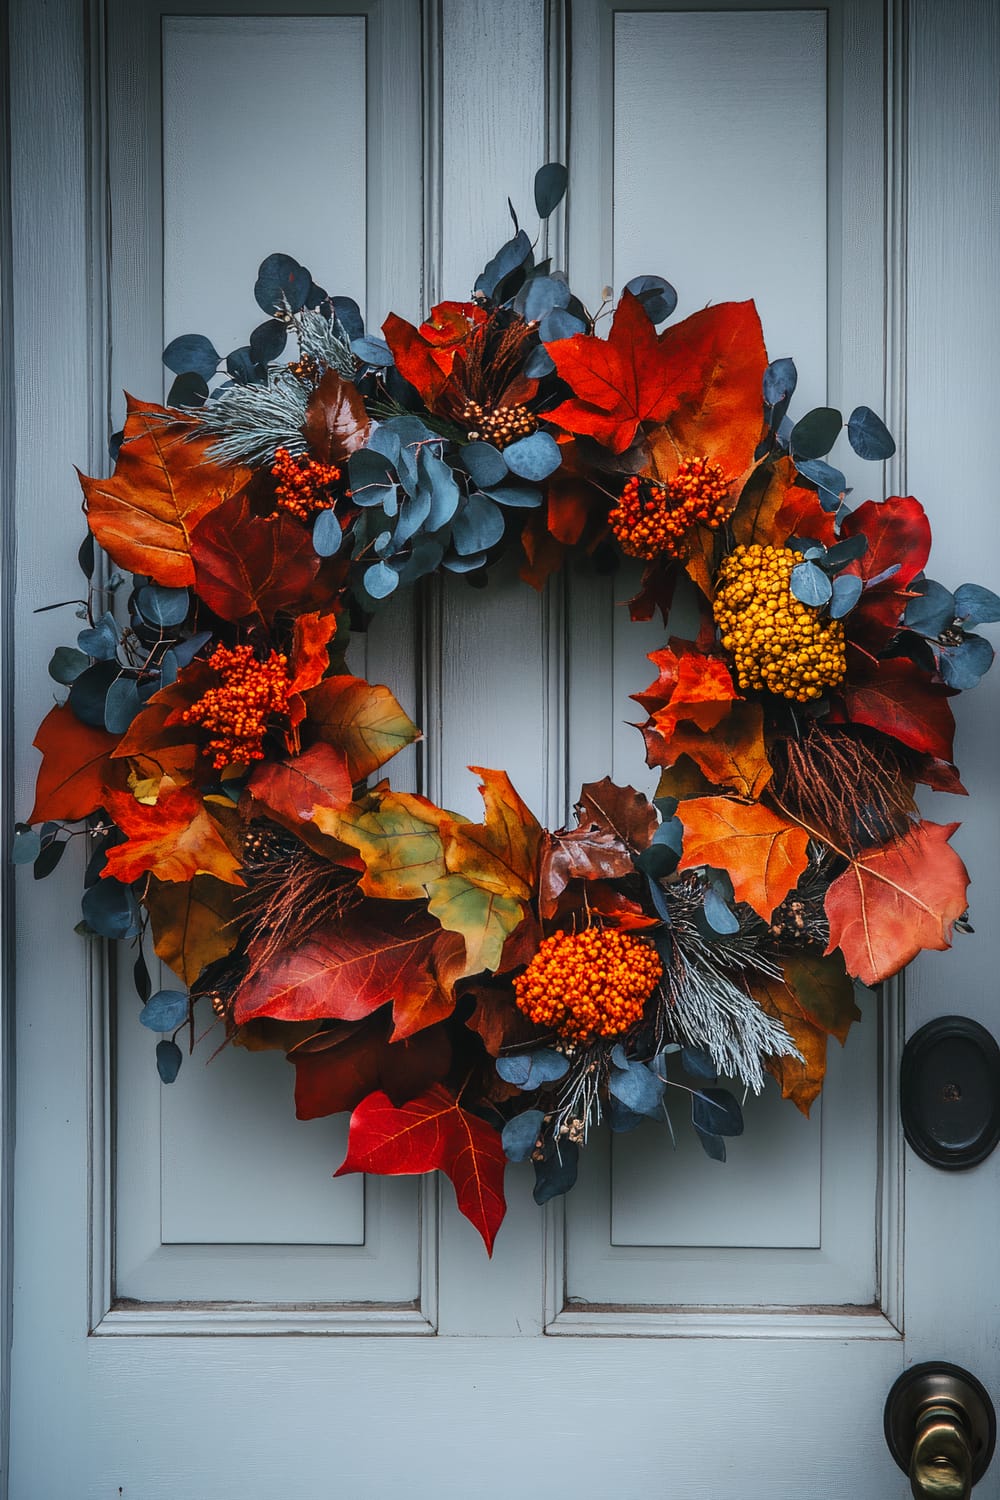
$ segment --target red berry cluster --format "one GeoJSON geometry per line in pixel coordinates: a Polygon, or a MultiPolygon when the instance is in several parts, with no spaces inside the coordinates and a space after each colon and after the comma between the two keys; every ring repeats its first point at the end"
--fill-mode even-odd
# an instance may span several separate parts
{"type": "Polygon", "coordinates": [[[182,721],[198,725],[210,735],[207,748],[217,770],[233,764],[243,764],[264,759],[263,741],[272,716],[287,714],[290,685],[287,673],[288,658],[273,650],[265,661],[256,660],[252,647],[246,645],[230,648],[219,644],[207,663],[221,678],[220,684],[210,689],[184,712],[182,721]]]}
{"type": "Polygon", "coordinates": [[[559,931],[543,941],[524,973],[513,982],[518,1008],[537,1024],[551,1028],[567,1039],[585,1042],[595,1038],[617,1036],[641,1019],[646,1004],[662,977],[662,965],[654,950],[644,941],[616,930],[591,927],[573,935],[559,931]]]}
{"type": "Polygon", "coordinates": [[[650,560],[662,554],[677,557],[681,555],[685,538],[696,523],[715,529],[728,515],[729,487],[722,467],[705,457],[682,461],[674,477],[664,485],[642,476],[634,476],[627,481],[617,505],[609,514],[609,523],[623,550],[629,555],[650,560]]]}
{"type": "Polygon", "coordinates": [[[341,480],[342,472],[338,466],[319,463],[305,455],[294,457],[286,448],[278,448],[270,473],[276,481],[275,496],[275,510],[283,510],[303,521],[308,521],[317,511],[334,508],[337,498],[329,492],[341,480]]]}

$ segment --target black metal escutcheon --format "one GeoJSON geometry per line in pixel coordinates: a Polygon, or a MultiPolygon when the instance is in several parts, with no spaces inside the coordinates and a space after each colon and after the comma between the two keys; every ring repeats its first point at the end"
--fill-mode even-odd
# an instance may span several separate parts
{"type": "Polygon", "coordinates": [[[907,1043],[902,1056],[900,1076],[900,1106],[903,1129],[910,1146],[927,1163],[944,1170],[965,1170],[985,1160],[1000,1141],[1000,1048],[991,1033],[971,1018],[947,1015],[931,1021],[915,1033],[907,1043]]]}

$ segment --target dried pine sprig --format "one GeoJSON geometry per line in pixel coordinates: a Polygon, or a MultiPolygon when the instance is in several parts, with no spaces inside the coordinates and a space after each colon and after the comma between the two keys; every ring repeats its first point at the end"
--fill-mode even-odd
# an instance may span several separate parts
{"type": "Polygon", "coordinates": [[[349,340],[343,327],[336,318],[329,318],[314,310],[304,309],[295,317],[295,327],[301,356],[305,359],[314,361],[322,369],[333,369],[343,376],[349,378],[353,376],[357,368],[357,361],[351,350],[349,340]]]}
{"type": "Polygon", "coordinates": [[[266,384],[232,385],[192,414],[199,427],[218,437],[208,451],[212,459],[219,464],[244,464],[254,467],[270,467],[278,448],[284,448],[295,457],[304,454],[308,448],[302,432],[311,388],[284,367],[269,371],[266,384]]]}

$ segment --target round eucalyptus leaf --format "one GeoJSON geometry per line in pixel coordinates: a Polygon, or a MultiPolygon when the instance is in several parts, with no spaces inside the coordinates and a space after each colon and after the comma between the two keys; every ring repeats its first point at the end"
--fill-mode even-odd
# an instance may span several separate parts
{"type": "Polygon", "coordinates": [[[209,395],[209,386],[202,376],[193,372],[186,372],[177,376],[171,385],[167,398],[167,406],[175,408],[197,408],[204,405],[209,395]]]}
{"type": "Polygon", "coordinates": [[[852,448],[863,459],[874,461],[884,460],[892,457],[896,450],[895,442],[881,418],[867,406],[859,406],[852,413],[848,421],[848,438],[852,448]]]}
{"type": "Polygon", "coordinates": [[[541,490],[527,484],[508,484],[488,487],[484,492],[501,504],[510,508],[527,509],[539,508],[544,495],[541,490]]]}
{"type": "Polygon", "coordinates": [[[511,444],[503,450],[503,459],[508,469],[518,477],[529,481],[542,482],[559,468],[561,461],[561,450],[553,437],[547,432],[540,430],[511,444]]]}
{"type": "Polygon", "coordinates": [[[959,644],[942,648],[938,654],[938,670],[942,679],[949,687],[962,691],[975,687],[981,678],[989,669],[994,659],[993,648],[985,638],[975,635],[966,635],[959,644]]]}
{"type": "Polygon", "coordinates": [[[856,605],[863,591],[863,581],[855,574],[841,574],[833,580],[829,614],[833,619],[840,619],[847,615],[856,605]]]}
{"type": "Polygon", "coordinates": [[[843,425],[842,415],[837,409],[821,407],[812,410],[794,424],[790,434],[790,449],[795,459],[816,459],[825,456],[834,445],[843,425]]]}
{"type": "Polygon", "coordinates": [[[336,555],[340,549],[344,535],[339,519],[334,510],[329,508],[320,511],[316,517],[313,527],[312,538],[315,551],[321,557],[330,557],[336,555]]]}
{"type": "Polygon", "coordinates": [[[176,643],[172,650],[179,666],[184,667],[190,664],[199,650],[212,639],[212,632],[207,630],[198,632],[184,640],[176,643]]]}
{"type": "Polygon", "coordinates": [[[817,486],[819,500],[824,510],[832,513],[838,509],[845,495],[849,492],[845,475],[838,469],[820,459],[806,460],[796,460],[796,468],[800,475],[817,486]]]}
{"type": "Polygon", "coordinates": [[[586,332],[587,325],[584,320],[566,309],[557,309],[545,316],[540,324],[538,331],[540,339],[546,344],[586,332]]]}
{"type": "Polygon", "coordinates": [[[420,449],[417,464],[420,487],[419,493],[426,492],[430,503],[424,520],[428,531],[438,531],[452,519],[459,503],[460,491],[451,467],[424,447],[420,449]]]}
{"type": "Polygon", "coordinates": [[[226,367],[228,372],[238,384],[246,385],[263,382],[266,375],[264,368],[256,361],[247,345],[233,350],[226,358],[226,367]]]}
{"type": "Polygon", "coordinates": [[[724,1163],[726,1162],[727,1156],[725,1141],[722,1136],[708,1131],[703,1131],[696,1126],[697,1136],[706,1154],[712,1159],[724,1163]]]}
{"type": "Polygon", "coordinates": [[[552,1155],[540,1162],[534,1162],[536,1182],[533,1191],[534,1201],[540,1206],[554,1198],[565,1194],[575,1185],[578,1173],[579,1149],[576,1143],[563,1138],[552,1155]]]}
{"type": "Polygon", "coordinates": [[[568,171],[566,166],[558,162],[548,162],[536,171],[533,188],[536,210],[540,218],[546,219],[559,204],[566,192],[568,181],[568,171]]]}
{"type": "Polygon", "coordinates": [[[493,500],[479,493],[472,493],[458,508],[452,522],[452,545],[461,558],[486,552],[502,538],[505,527],[503,513],[493,500]]]}
{"type": "Polygon", "coordinates": [[[704,905],[704,913],[706,921],[711,929],[720,935],[733,935],[740,930],[739,920],[715,888],[711,887],[705,892],[704,905]]]}
{"type": "Polygon", "coordinates": [[[662,1118],[662,1105],[665,1083],[642,1062],[630,1062],[627,1068],[611,1068],[608,1086],[610,1092],[632,1111],[649,1117],[662,1118]]]}
{"type": "Polygon", "coordinates": [[[61,646],[54,651],[48,667],[49,675],[58,683],[68,686],[90,666],[90,657],[76,648],[61,646]]]}
{"type": "Polygon", "coordinates": [[[539,345],[533,349],[526,359],[524,366],[524,374],[530,379],[542,379],[553,373],[556,367],[554,362],[543,345],[539,345]]]}
{"type": "Polygon", "coordinates": [[[139,912],[138,905],[130,887],[110,877],[98,880],[85,891],[81,903],[83,917],[89,928],[99,936],[110,939],[123,939],[136,937],[139,932],[139,912]]]}
{"type": "Polygon", "coordinates": [[[797,371],[793,358],[781,358],[770,363],[764,372],[762,389],[764,401],[772,407],[787,399],[794,393],[797,383],[797,371]]]}
{"type": "Polygon", "coordinates": [[[162,360],[167,369],[178,375],[194,373],[207,382],[216,374],[221,357],[209,339],[199,334],[188,334],[174,338],[163,351],[162,360]]]}
{"type": "Polygon", "coordinates": [[[42,847],[34,863],[33,874],[35,880],[42,880],[52,873],[60,861],[67,847],[67,841],[61,841],[53,839],[42,847]]]}
{"type": "Polygon", "coordinates": [[[932,580],[926,579],[909,585],[912,592],[919,590],[919,596],[908,601],[903,617],[906,628],[924,636],[937,637],[954,623],[958,615],[956,597],[944,586],[932,580]]]}
{"type": "Polygon", "coordinates": [[[136,681],[131,677],[119,676],[116,681],[110,684],[105,700],[104,715],[104,726],[109,733],[121,735],[128,729],[142,705],[136,681]]]}
{"type": "Polygon", "coordinates": [[[116,658],[121,633],[111,612],[105,612],[93,627],[83,629],[78,633],[77,642],[78,648],[90,657],[100,661],[110,661],[116,658]]]}
{"type": "Polygon", "coordinates": [[[189,998],[187,992],[165,989],[153,994],[143,1007],[139,1017],[141,1023],[151,1030],[158,1032],[173,1031],[188,1019],[189,1009],[189,998]]]}
{"type": "Polygon", "coordinates": [[[677,293],[673,286],[662,277],[651,275],[640,275],[629,280],[624,289],[636,297],[641,303],[646,314],[654,324],[658,324],[670,317],[677,305],[677,293]]]}
{"type": "Polygon", "coordinates": [[[569,1061],[565,1056],[549,1048],[542,1047],[529,1052],[501,1056],[496,1063],[496,1072],[504,1081],[522,1089],[535,1088],[547,1083],[558,1081],[569,1069],[569,1061]]]}
{"type": "Polygon", "coordinates": [[[502,1130],[501,1138],[504,1151],[508,1160],[515,1163],[523,1162],[529,1159],[535,1149],[541,1127],[544,1120],[544,1112],[533,1108],[507,1121],[502,1130]]]}
{"type": "Polygon", "coordinates": [[[351,349],[355,356],[365,364],[377,368],[385,368],[394,365],[394,359],[391,351],[384,340],[366,335],[361,337],[351,339],[351,349]]]}
{"type": "Polygon", "coordinates": [[[868,538],[860,533],[852,537],[845,538],[826,549],[823,564],[825,570],[831,574],[839,571],[850,563],[858,560],[865,555],[868,549],[868,538]]]}
{"type": "Polygon", "coordinates": [[[830,599],[832,594],[831,577],[813,562],[807,561],[796,565],[791,571],[790,582],[791,593],[800,602],[813,607],[820,607],[830,599]]]}
{"type": "Polygon", "coordinates": [[[459,453],[459,461],[480,488],[484,488],[501,483],[508,475],[509,470],[502,454],[494,445],[481,441],[473,441],[463,446],[459,453]]]}
{"type": "Polygon", "coordinates": [[[642,1123],[644,1116],[629,1109],[618,1099],[610,1093],[607,1103],[607,1118],[611,1131],[615,1133],[627,1133],[633,1131],[642,1123]]]}
{"type": "Polygon", "coordinates": [[[252,358],[260,365],[265,366],[280,358],[286,346],[287,340],[287,329],[284,323],[276,319],[269,319],[254,328],[250,335],[249,347],[252,358]]]}
{"type": "Polygon", "coordinates": [[[737,1136],[743,1134],[744,1126],[742,1111],[736,1098],[727,1090],[716,1088],[704,1088],[692,1094],[692,1122],[698,1130],[724,1136],[737,1136]]]}
{"type": "Polygon", "coordinates": [[[28,826],[21,826],[16,829],[12,840],[11,859],[14,864],[33,864],[41,852],[41,836],[39,831],[28,826]]]}
{"type": "Polygon", "coordinates": [[[350,340],[364,337],[365,328],[364,321],[358,303],[352,298],[340,296],[334,296],[331,301],[335,317],[350,340]]]}
{"type": "Polygon", "coordinates": [[[519,230],[511,240],[507,241],[487,264],[475,283],[475,290],[492,299],[503,281],[515,270],[523,266],[532,254],[531,240],[523,230],[519,230]]]}
{"type": "Polygon", "coordinates": [[[515,308],[528,322],[539,322],[549,313],[558,308],[565,308],[568,304],[571,295],[569,287],[565,281],[547,276],[533,276],[523,286],[514,301],[515,308]]]}
{"type": "Polygon", "coordinates": [[[78,676],[71,685],[68,702],[74,713],[82,722],[96,728],[104,728],[104,705],[110,686],[119,676],[119,668],[116,662],[99,661],[78,676]]]}
{"type": "Polygon", "coordinates": [[[268,256],[260,265],[254,289],[255,300],[265,313],[274,314],[287,305],[293,312],[297,312],[305,305],[312,283],[311,273],[290,255],[275,253],[268,256]]]}
{"type": "Polygon", "coordinates": [[[478,552],[466,557],[452,555],[443,557],[441,566],[448,571],[459,575],[470,574],[483,566],[487,556],[487,552],[478,552]]]}
{"type": "Polygon", "coordinates": [[[149,624],[163,628],[175,627],[183,623],[190,609],[190,596],[187,588],[170,588],[149,583],[138,591],[136,600],[138,608],[143,617],[149,624]]]}
{"type": "Polygon", "coordinates": [[[963,584],[955,592],[956,617],[968,625],[974,625],[1000,621],[1000,597],[990,589],[974,584],[963,584]]]}
{"type": "Polygon", "coordinates": [[[384,599],[394,592],[399,583],[399,575],[384,562],[380,561],[366,568],[363,579],[364,587],[372,599],[384,599]]]}
{"type": "Polygon", "coordinates": [[[176,1079],[183,1061],[183,1055],[181,1050],[173,1040],[164,1038],[157,1043],[155,1052],[157,1072],[162,1082],[167,1085],[173,1083],[176,1079]]]}

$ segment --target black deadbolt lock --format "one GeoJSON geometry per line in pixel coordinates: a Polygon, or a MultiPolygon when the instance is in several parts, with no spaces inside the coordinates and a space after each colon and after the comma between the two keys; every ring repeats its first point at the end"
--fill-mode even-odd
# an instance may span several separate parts
{"type": "Polygon", "coordinates": [[[940,1169],[961,1171],[981,1163],[1000,1142],[1000,1048],[991,1034],[974,1020],[956,1015],[934,1019],[915,1033],[906,1044],[901,1062],[900,1105],[904,1133],[911,1147],[923,1160],[940,1169]]]}

